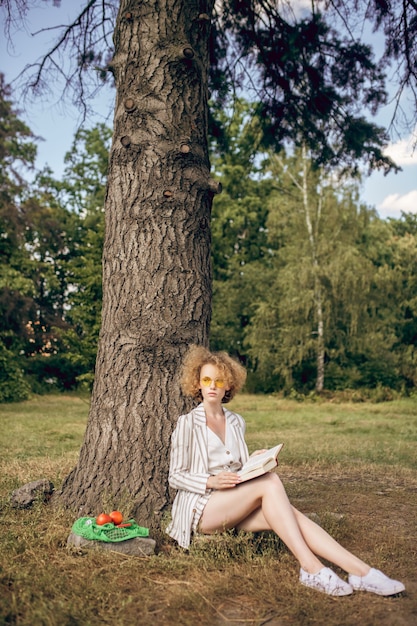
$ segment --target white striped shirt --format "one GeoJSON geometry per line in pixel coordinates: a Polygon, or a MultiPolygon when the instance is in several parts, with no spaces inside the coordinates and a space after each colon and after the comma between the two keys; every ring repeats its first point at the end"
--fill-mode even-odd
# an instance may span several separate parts
{"type": "MultiPolygon", "coordinates": [[[[209,451],[206,420],[204,407],[201,403],[194,410],[178,419],[177,425],[172,435],[169,477],[169,485],[177,490],[172,509],[172,520],[167,529],[168,534],[172,537],[184,548],[188,548],[191,540],[191,533],[196,531],[203,510],[210,496],[211,492],[206,485],[212,469],[209,459],[209,451]]],[[[226,433],[229,432],[227,443],[233,450],[234,461],[243,464],[248,458],[248,450],[244,439],[245,423],[241,416],[224,408],[226,423],[226,433]]]]}

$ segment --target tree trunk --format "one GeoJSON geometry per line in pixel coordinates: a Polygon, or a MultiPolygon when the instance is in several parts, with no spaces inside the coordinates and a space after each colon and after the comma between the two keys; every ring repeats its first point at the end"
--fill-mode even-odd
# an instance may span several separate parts
{"type": "Polygon", "coordinates": [[[322,291],[318,277],[316,275],[315,280],[315,296],[317,320],[317,344],[316,355],[317,371],[315,388],[318,393],[322,393],[324,389],[325,361],[324,334],[324,324],[322,300],[322,291]]]}
{"type": "Polygon", "coordinates": [[[315,389],[320,394],[324,388],[324,325],[323,312],[322,291],[319,274],[320,272],[320,266],[317,252],[318,232],[321,216],[321,208],[322,198],[319,194],[315,225],[313,228],[313,221],[311,216],[308,185],[308,160],[306,147],[304,143],[302,147],[303,167],[303,180],[302,187],[304,212],[309,240],[311,253],[313,271],[314,275],[314,298],[316,310],[317,327],[316,360],[317,368],[315,389]]]}
{"type": "Polygon", "coordinates": [[[115,54],[112,66],[116,81],[117,95],[106,201],[106,230],[103,258],[103,310],[94,386],[87,428],[78,463],[62,485],[62,501],[81,515],[94,514],[114,507],[135,516],[140,524],[150,525],[169,502],[167,477],[171,434],[178,416],[189,408],[179,389],[179,370],[183,355],[190,343],[207,344],[211,308],[210,215],[213,192],[220,191],[210,177],[207,139],[207,93],[209,20],[214,1],[174,0],[121,0],[115,32],[115,54]]]}

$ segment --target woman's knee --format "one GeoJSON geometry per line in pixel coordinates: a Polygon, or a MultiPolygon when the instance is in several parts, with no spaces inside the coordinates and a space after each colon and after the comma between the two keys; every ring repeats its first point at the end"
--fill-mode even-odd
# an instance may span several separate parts
{"type": "Polygon", "coordinates": [[[243,498],[245,493],[247,498],[254,500],[259,500],[259,503],[265,495],[281,494],[285,495],[285,489],[278,475],[274,473],[270,472],[252,480],[242,483],[238,488],[243,498]]]}
{"type": "Polygon", "coordinates": [[[272,472],[268,472],[261,477],[262,483],[267,487],[265,488],[269,488],[273,490],[278,490],[276,489],[284,490],[284,487],[282,482],[280,478],[276,473],[272,472]]]}

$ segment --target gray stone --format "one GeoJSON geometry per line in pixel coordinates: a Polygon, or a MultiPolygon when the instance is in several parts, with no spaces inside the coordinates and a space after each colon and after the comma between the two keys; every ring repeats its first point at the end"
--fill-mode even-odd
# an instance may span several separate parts
{"type": "Polygon", "coordinates": [[[28,508],[32,506],[35,501],[40,501],[45,502],[49,500],[54,490],[54,485],[48,479],[40,479],[26,484],[13,491],[10,498],[12,506],[19,508],[28,508]]]}
{"type": "Polygon", "coordinates": [[[306,517],[307,517],[316,523],[316,524],[321,525],[321,520],[319,516],[316,512],[312,512],[308,513],[305,513],[306,517]]]}
{"type": "Polygon", "coordinates": [[[72,546],[80,548],[95,549],[101,550],[114,551],[128,555],[140,557],[152,555],[155,551],[156,541],[150,538],[137,537],[118,542],[105,542],[97,540],[89,540],[82,537],[71,532],[67,540],[67,546],[72,546]]]}
{"type": "MultiPolygon", "coordinates": [[[[330,520],[331,519],[335,521],[336,522],[341,522],[345,519],[345,515],[333,512],[327,512],[325,515],[326,518],[330,520]]],[[[306,513],[305,515],[310,519],[319,525],[322,526],[322,520],[318,514],[314,512],[310,512],[312,513],[306,513]]]]}

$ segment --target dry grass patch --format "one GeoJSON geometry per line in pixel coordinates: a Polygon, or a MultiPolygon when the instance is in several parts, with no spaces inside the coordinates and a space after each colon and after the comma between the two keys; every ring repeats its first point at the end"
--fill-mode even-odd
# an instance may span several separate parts
{"type": "Polygon", "coordinates": [[[187,555],[160,534],[157,555],[141,559],[110,553],[90,552],[66,547],[66,540],[74,518],[70,513],[39,504],[29,511],[14,511],[3,501],[2,518],[0,590],[0,615],[3,623],[26,625],[92,625],[117,623],[123,626],[157,624],[207,625],[220,624],[283,624],[376,625],[414,624],[416,612],[415,533],[416,493],[398,491],[388,497],[379,495],[381,483],[369,483],[352,494],[351,487],[318,478],[300,476],[299,480],[289,483],[289,490],[295,484],[293,500],[299,508],[318,513],[325,528],[346,545],[406,582],[409,593],[403,598],[385,599],[367,594],[356,594],[348,598],[330,598],[304,588],[297,583],[298,568],[293,558],[271,534],[254,537],[248,534],[235,536],[231,533],[205,545],[196,545],[187,555]],[[330,514],[344,511],[343,519],[338,521],[330,514]]]}
{"type": "Polygon", "coordinates": [[[67,548],[66,541],[75,517],[71,512],[37,503],[31,510],[17,511],[9,506],[9,493],[16,486],[41,477],[48,478],[58,486],[75,462],[82,436],[88,407],[75,398],[60,399],[48,398],[21,406],[0,408],[2,451],[0,489],[0,623],[24,626],[96,626],[104,624],[123,626],[195,625],[212,626],[229,624],[281,626],[285,625],[374,626],[414,626],[417,614],[417,586],[415,537],[417,513],[417,477],[407,447],[395,446],[396,436],[391,435],[391,445],[397,451],[389,464],[370,459],[367,446],[362,445],[367,438],[374,439],[378,447],[385,438],[385,428],[373,428],[380,416],[383,421],[395,411],[397,428],[415,437],[415,416],[406,402],[403,415],[400,406],[382,407],[375,414],[371,405],[356,412],[356,407],[300,406],[295,403],[280,405],[277,420],[276,399],[242,398],[243,403],[256,403],[249,412],[248,434],[251,446],[265,438],[272,444],[285,439],[287,456],[282,458],[279,471],[294,504],[307,513],[316,513],[327,530],[346,546],[406,583],[408,593],[402,598],[388,599],[357,593],[345,598],[331,598],[298,585],[298,568],[294,559],[278,539],[267,533],[259,535],[227,533],[217,540],[196,543],[188,554],[178,549],[161,530],[156,535],[158,551],[154,556],[143,558],[127,557],[120,554],[67,548]],[[350,432],[344,432],[346,445],[343,453],[335,452],[333,462],[328,452],[305,454],[311,447],[311,432],[315,432],[326,450],[325,440],[348,423],[350,432]],[[368,413],[370,434],[354,432],[355,415],[361,430],[368,413]],[[39,454],[35,444],[36,437],[49,453],[39,454]],[[19,432],[18,457],[12,438],[19,432]],[[73,440],[62,436],[77,433],[73,440]]]}

